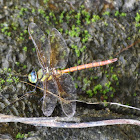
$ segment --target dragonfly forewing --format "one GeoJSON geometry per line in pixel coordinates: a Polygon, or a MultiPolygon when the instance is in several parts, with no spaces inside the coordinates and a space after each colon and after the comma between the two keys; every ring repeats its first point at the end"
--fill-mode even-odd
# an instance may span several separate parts
{"type": "Polygon", "coordinates": [[[50,63],[52,68],[59,68],[63,69],[66,65],[68,60],[69,50],[66,43],[65,42],[65,41],[60,33],[57,29],[53,28],[52,29],[50,32],[49,39],[51,47],[50,63]]]}
{"type": "Polygon", "coordinates": [[[49,67],[50,65],[50,52],[51,50],[49,42],[47,38],[41,29],[34,23],[30,23],[28,29],[28,31],[33,42],[35,46],[38,57],[38,59],[42,68],[45,68],[46,66],[49,67]]]}

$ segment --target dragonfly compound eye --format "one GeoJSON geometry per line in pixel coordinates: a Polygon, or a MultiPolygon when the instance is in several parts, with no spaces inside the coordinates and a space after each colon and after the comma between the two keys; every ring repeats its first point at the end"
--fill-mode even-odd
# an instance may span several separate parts
{"type": "Polygon", "coordinates": [[[37,81],[37,76],[35,71],[32,71],[28,76],[29,81],[32,83],[36,83],[37,81]]]}

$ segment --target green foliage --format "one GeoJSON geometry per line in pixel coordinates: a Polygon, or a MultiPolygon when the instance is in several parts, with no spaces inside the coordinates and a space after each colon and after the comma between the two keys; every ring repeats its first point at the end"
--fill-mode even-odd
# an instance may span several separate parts
{"type": "Polygon", "coordinates": [[[79,58],[78,63],[79,66],[81,64],[81,60],[79,58]]]}
{"type": "Polygon", "coordinates": [[[24,45],[23,49],[26,53],[27,51],[27,47],[25,46],[24,45]]]}
{"type": "Polygon", "coordinates": [[[32,50],[34,53],[36,49],[34,48],[32,48],[32,50]]]}
{"type": "Polygon", "coordinates": [[[116,11],[115,14],[115,16],[119,16],[120,12],[119,14],[119,11],[116,11]]]}
{"type": "Polygon", "coordinates": [[[115,14],[116,18],[117,16],[124,17],[126,16],[126,13],[123,12],[121,13],[118,11],[116,11],[115,14]]]}
{"type": "Polygon", "coordinates": [[[42,9],[38,9],[38,11],[44,18],[46,15],[46,14],[44,10],[42,9]]]}
{"type": "Polygon", "coordinates": [[[84,52],[86,48],[85,44],[81,49],[80,47],[80,52],[84,52]]]}
{"type": "Polygon", "coordinates": [[[89,39],[91,36],[88,32],[87,30],[84,30],[82,34],[82,43],[86,43],[89,39]]]}
{"type": "Polygon", "coordinates": [[[81,77],[79,75],[77,79],[79,80],[77,81],[81,81],[81,77]]]}
{"type": "Polygon", "coordinates": [[[16,135],[16,139],[21,139],[26,138],[25,135],[26,134],[21,134],[20,132],[16,135]]]}
{"type": "Polygon", "coordinates": [[[83,79],[84,84],[90,84],[92,82],[86,78],[83,79]]]}
{"type": "Polygon", "coordinates": [[[97,94],[97,92],[102,90],[102,86],[103,85],[99,84],[95,86],[94,86],[93,90],[94,94],[97,94]]]}
{"type": "Polygon", "coordinates": [[[75,88],[77,89],[78,88],[78,84],[76,82],[75,84],[75,88]]]}
{"type": "Polygon", "coordinates": [[[33,7],[32,9],[32,13],[34,14],[35,13],[35,9],[33,7]]]}
{"type": "Polygon", "coordinates": [[[92,98],[93,94],[92,90],[88,90],[87,89],[86,94],[88,94],[90,98],[91,96],[92,98]]]}
{"type": "Polygon", "coordinates": [[[110,14],[110,12],[109,11],[105,11],[102,15],[104,15],[105,17],[105,15],[109,16],[110,14]]]}
{"type": "Polygon", "coordinates": [[[113,92],[110,96],[112,99],[114,96],[113,92]]]}
{"type": "Polygon", "coordinates": [[[131,37],[126,38],[129,40],[131,40],[131,37]]]}
{"type": "Polygon", "coordinates": [[[60,32],[62,33],[63,32],[63,28],[60,28],[59,31],[60,32]]]}
{"type": "Polygon", "coordinates": [[[24,33],[25,34],[29,33],[28,32],[25,28],[24,33]]]}
{"type": "Polygon", "coordinates": [[[118,81],[118,78],[116,74],[113,74],[112,77],[113,80],[118,81]]]}
{"type": "Polygon", "coordinates": [[[69,35],[72,37],[79,37],[80,32],[80,28],[75,26],[76,25],[72,25],[72,29],[73,30],[69,31],[69,35]]]}
{"type": "Polygon", "coordinates": [[[23,65],[23,69],[26,69],[27,67],[27,65],[23,65]]]}
{"type": "Polygon", "coordinates": [[[6,81],[8,83],[12,83],[13,81],[13,79],[9,78],[7,78],[6,81]]]}
{"type": "Polygon", "coordinates": [[[87,10],[82,8],[81,11],[81,13],[84,18],[86,22],[86,24],[90,24],[91,20],[89,19],[91,18],[90,13],[86,11],[87,10]]]}
{"type": "Polygon", "coordinates": [[[19,16],[23,16],[24,14],[27,10],[27,8],[23,8],[23,7],[20,9],[19,16]]]}
{"type": "Polygon", "coordinates": [[[75,16],[76,20],[77,19],[76,23],[79,25],[81,24],[81,13],[79,11],[75,16]]]}
{"type": "Polygon", "coordinates": [[[14,82],[17,83],[19,82],[19,78],[15,77],[13,77],[14,82]]]}
{"type": "Polygon", "coordinates": [[[114,67],[112,66],[110,68],[112,74],[113,72],[114,67]]]}
{"type": "Polygon", "coordinates": [[[66,13],[66,20],[68,24],[71,18],[69,14],[70,13],[66,13]]]}
{"type": "Polygon", "coordinates": [[[79,50],[77,45],[72,44],[71,48],[72,46],[72,49],[74,49],[77,57],[81,56],[80,55],[80,50],[79,50]]]}
{"type": "Polygon", "coordinates": [[[138,95],[135,93],[132,95],[135,97],[138,95]]]}
{"type": "Polygon", "coordinates": [[[17,30],[18,26],[19,25],[15,22],[12,22],[11,27],[12,25],[13,30],[17,30]]]}
{"type": "Polygon", "coordinates": [[[5,82],[5,80],[1,78],[0,79],[0,85],[4,84],[5,82]]]}
{"type": "Polygon", "coordinates": [[[18,83],[19,82],[19,78],[18,78],[15,76],[13,76],[12,71],[12,69],[10,68],[6,69],[8,68],[4,68],[3,71],[1,68],[0,75],[1,73],[0,84],[0,90],[2,90],[2,87],[6,85],[10,85],[14,83],[18,83]]]}
{"type": "Polygon", "coordinates": [[[126,13],[121,13],[120,15],[121,17],[125,17],[126,15],[126,13]]]}
{"type": "Polygon", "coordinates": [[[99,78],[98,76],[95,76],[93,77],[95,80],[99,78]]]}
{"type": "Polygon", "coordinates": [[[14,63],[18,66],[20,65],[20,62],[18,62],[14,63]]]}
{"type": "Polygon", "coordinates": [[[44,4],[47,4],[49,1],[50,0],[43,0],[44,4]]]}
{"type": "MultiPolygon", "coordinates": [[[[135,25],[136,27],[140,27],[140,9],[139,12],[136,13],[136,17],[135,18],[136,24],[135,25]]],[[[140,30],[139,31],[140,33],[140,30]]]]}
{"type": "Polygon", "coordinates": [[[108,24],[105,20],[104,25],[107,26],[108,26],[108,24]]]}
{"type": "Polygon", "coordinates": [[[1,32],[5,34],[5,35],[10,37],[11,35],[10,29],[8,24],[6,23],[1,23],[0,26],[1,28],[1,32]]]}
{"type": "Polygon", "coordinates": [[[50,17],[48,16],[46,16],[45,19],[47,23],[49,23],[50,17]]]}
{"type": "Polygon", "coordinates": [[[111,86],[111,82],[107,82],[109,83],[105,83],[105,87],[106,87],[103,91],[102,93],[105,95],[106,93],[111,92],[112,92],[111,96],[114,96],[112,95],[116,90],[111,86]]]}
{"type": "Polygon", "coordinates": [[[59,19],[59,23],[63,23],[64,13],[64,11],[60,14],[59,19]]]}
{"type": "Polygon", "coordinates": [[[101,19],[100,18],[98,15],[97,15],[93,15],[92,19],[91,20],[92,22],[96,22],[101,19]]]}

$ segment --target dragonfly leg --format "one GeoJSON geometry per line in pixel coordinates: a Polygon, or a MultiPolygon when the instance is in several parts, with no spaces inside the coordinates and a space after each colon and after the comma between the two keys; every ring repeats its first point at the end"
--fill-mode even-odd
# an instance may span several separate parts
{"type": "Polygon", "coordinates": [[[43,100],[43,96],[42,98],[37,102],[42,102],[43,100]]]}
{"type": "MultiPolygon", "coordinates": [[[[25,93],[25,94],[20,97],[18,97],[20,98],[10,103],[0,110],[0,112],[6,109],[11,107],[11,105],[12,105],[18,101],[23,99],[28,96],[29,96],[29,94],[36,92],[36,88],[33,90],[25,93]]],[[[5,98],[4,96],[0,95],[2,98],[5,98]]],[[[6,100],[7,100],[8,99],[6,99],[6,100]]]]}

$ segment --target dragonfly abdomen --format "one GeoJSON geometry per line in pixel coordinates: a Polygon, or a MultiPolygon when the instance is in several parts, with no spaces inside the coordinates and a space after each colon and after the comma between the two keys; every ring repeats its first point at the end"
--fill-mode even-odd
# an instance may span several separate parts
{"type": "Polygon", "coordinates": [[[61,74],[59,73],[63,74],[64,73],[72,72],[84,69],[95,67],[106,65],[117,61],[117,58],[113,58],[115,59],[106,60],[106,61],[95,62],[87,64],[79,65],[80,66],[71,67],[67,69],[63,70],[57,70],[57,73],[61,74]]]}

